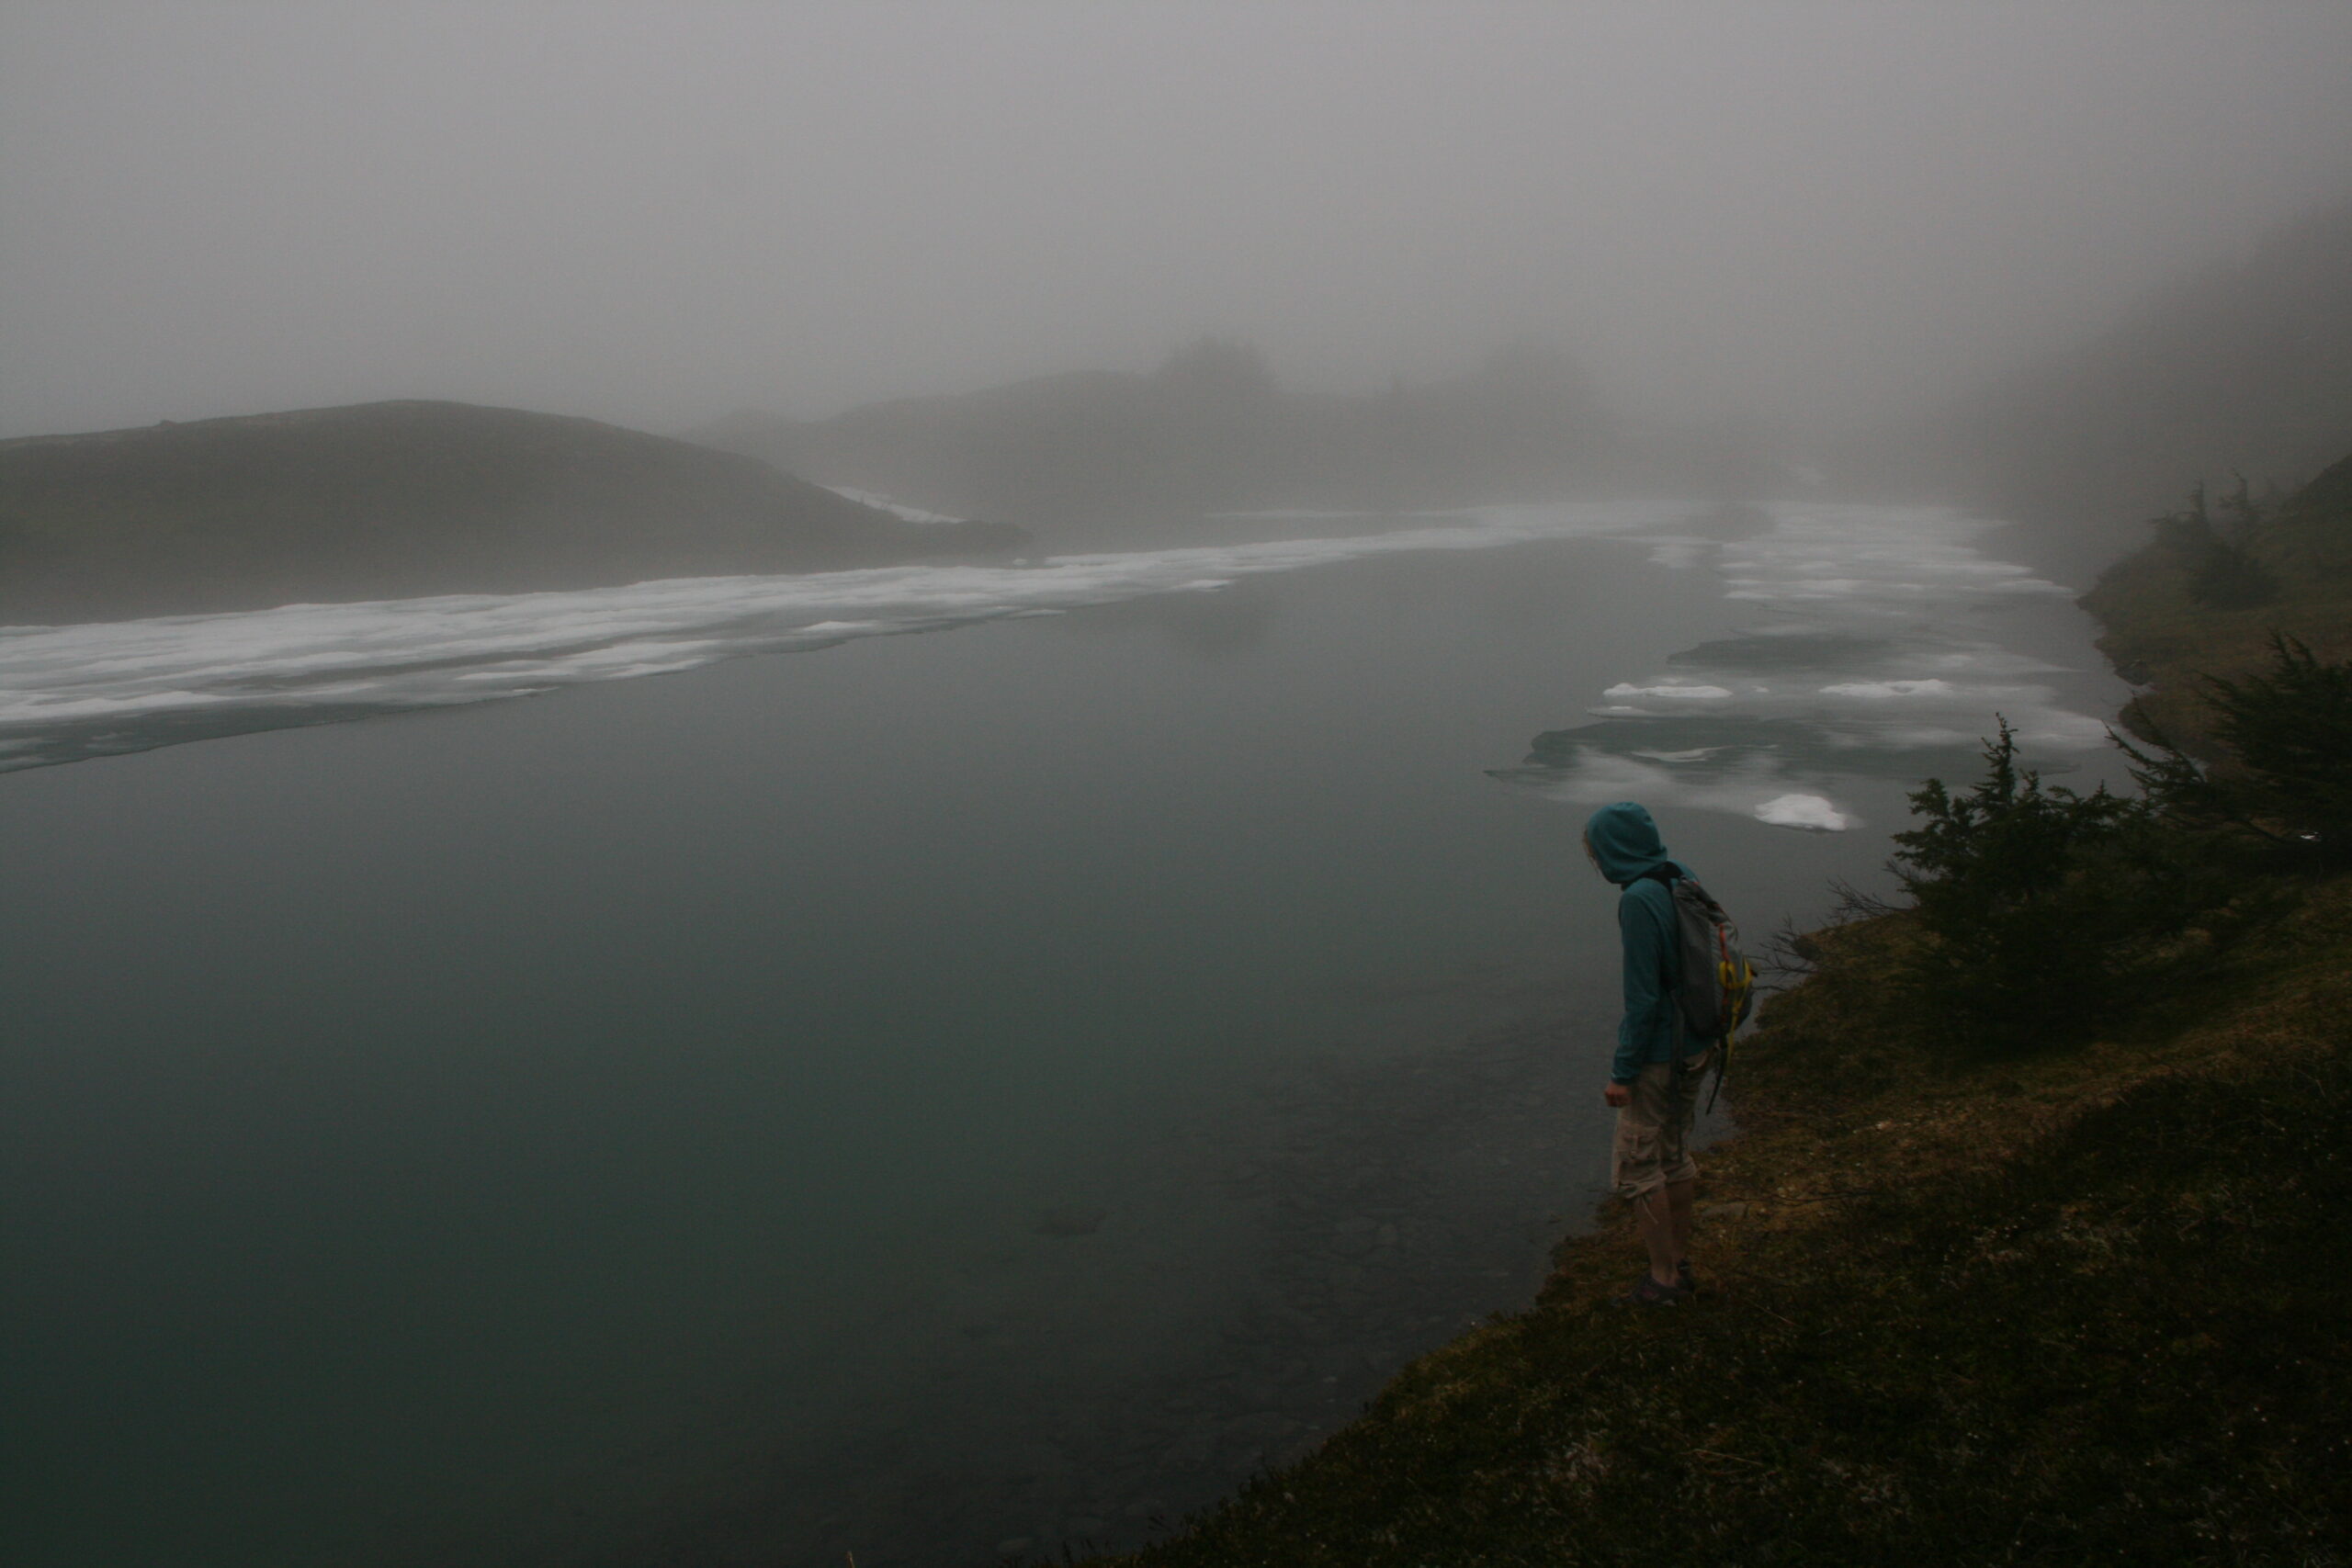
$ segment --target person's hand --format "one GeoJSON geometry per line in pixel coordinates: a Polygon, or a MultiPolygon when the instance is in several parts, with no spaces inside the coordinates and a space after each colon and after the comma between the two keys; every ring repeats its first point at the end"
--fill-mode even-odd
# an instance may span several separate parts
{"type": "Polygon", "coordinates": [[[1632,1086],[1611,1081],[1605,1088],[1604,1098],[1607,1105],[1613,1108],[1623,1108],[1630,1104],[1632,1098],[1632,1086]]]}

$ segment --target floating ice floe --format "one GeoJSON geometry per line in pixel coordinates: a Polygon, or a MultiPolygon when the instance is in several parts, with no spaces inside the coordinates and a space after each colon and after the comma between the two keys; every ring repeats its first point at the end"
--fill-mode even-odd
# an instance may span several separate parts
{"type": "Polygon", "coordinates": [[[1837,808],[1828,799],[1817,795],[1792,793],[1776,796],[1753,807],[1754,818],[1767,825],[1816,831],[1843,831],[1852,825],[1852,818],[1837,808]]]}
{"type": "MultiPolygon", "coordinates": [[[[1329,510],[1304,508],[1284,508],[1258,511],[1221,512],[1204,514],[1210,520],[1267,522],[1308,521],[1337,521],[1372,518],[1384,515],[1361,509],[1342,510],[1329,510]]],[[[1416,516],[1464,516],[1469,513],[1458,511],[1412,513],[1416,516]]]]}
{"type": "MultiPolygon", "coordinates": [[[[1906,780],[1971,769],[1983,739],[2007,719],[2024,745],[2043,753],[2083,754],[2105,744],[2105,722],[2065,705],[2054,686],[2034,677],[2062,673],[2045,660],[1989,640],[2005,611],[2069,593],[2023,566],[1981,554],[1978,542],[1999,525],[1950,507],[1781,502],[1764,509],[1770,526],[1722,543],[1715,555],[1727,601],[1757,607],[1760,623],[1671,657],[1690,673],[1619,681],[1587,712],[1599,722],[1539,736],[1529,767],[1498,775],[1577,803],[1644,792],[1663,804],[1736,812],[1772,826],[1838,832],[1859,820],[1829,794],[1837,780],[1860,775],[1906,780]]],[[[1668,566],[1676,536],[1654,537],[1653,561],[1668,566]]]]}
{"type": "Polygon", "coordinates": [[[1591,749],[1566,766],[1527,766],[1492,771],[1490,775],[1507,784],[1566,804],[1595,806],[1623,799],[1638,799],[1655,807],[1694,809],[1748,816],[1767,825],[1819,831],[1841,831],[1857,825],[1860,819],[1821,795],[1791,791],[1793,780],[1770,759],[1754,759],[1727,774],[1695,773],[1634,755],[1591,749]]]}
{"type": "Polygon", "coordinates": [[[1731,699],[1734,694],[1730,689],[1717,685],[1672,683],[1649,685],[1620,683],[1605,690],[1601,695],[1606,699],[1621,702],[1640,698],[1661,699],[1671,701],[1723,701],[1731,699]]]}
{"type": "Polygon", "coordinates": [[[1876,699],[1927,698],[1948,698],[1955,694],[1955,688],[1948,682],[1939,678],[1840,682],[1819,688],[1826,695],[1876,699]]]}

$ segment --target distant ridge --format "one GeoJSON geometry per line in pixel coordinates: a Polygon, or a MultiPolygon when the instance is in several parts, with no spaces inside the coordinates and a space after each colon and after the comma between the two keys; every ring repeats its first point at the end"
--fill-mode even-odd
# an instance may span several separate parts
{"type": "Polygon", "coordinates": [[[1250,344],[1204,337],[1148,373],[1086,370],[1040,377],[967,393],[889,400],[805,423],[748,412],[689,432],[694,440],[764,458],[823,482],[873,491],[948,512],[1022,517],[1068,536],[1116,532],[1138,524],[1227,510],[1349,507],[1390,511],[1497,501],[1558,499],[1624,480],[1633,466],[1624,434],[1574,360],[1558,350],[1524,343],[1503,349],[1461,378],[1353,397],[1284,390],[1250,344]]]}
{"type": "Polygon", "coordinates": [[[2272,231],[2235,262],[2211,268],[2145,301],[2110,330],[2007,377],[1953,411],[1946,457],[1962,486],[1992,510],[2027,524],[2081,565],[2109,562],[2142,541],[2146,520],[2175,509],[2194,482],[2226,488],[2235,469],[2258,487],[2271,480],[2290,489],[2311,478],[2352,445],[2352,201],[2272,231]]]}
{"type": "Polygon", "coordinates": [[[56,622],[255,608],[287,603],[598,587],[669,577],[825,570],[922,558],[1003,555],[1021,549],[1025,535],[1003,524],[914,525],[792,477],[753,458],[582,418],[435,400],[400,400],[0,442],[0,620],[56,622]]]}

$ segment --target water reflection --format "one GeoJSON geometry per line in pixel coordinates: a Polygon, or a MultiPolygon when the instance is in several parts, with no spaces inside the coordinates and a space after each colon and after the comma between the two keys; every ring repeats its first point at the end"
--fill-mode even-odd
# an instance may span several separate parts
{"type": "Polygon", "coordinates": [[[1278,615],[1278,596],[1263,584],[1244,579],[1213,592],[1167,593],[1101,605],[1060,618],[1054,624],[1077,635],[1116,634],[1141,627],[1159,634],[1167,646],[1207,660],[1228,658],[1262,648],[1278,615]]]}

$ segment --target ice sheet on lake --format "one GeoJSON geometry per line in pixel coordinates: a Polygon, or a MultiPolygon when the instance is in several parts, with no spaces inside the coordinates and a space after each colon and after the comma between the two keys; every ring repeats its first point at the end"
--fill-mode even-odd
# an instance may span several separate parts
{"type": "Polygon", "coordinates": [[[1677,703],[1722,701],[1730,699],[1736,694],[1726,687],[1709,684],[1688,684],[1670,682],[1653,685],[1636,685],[1623,682],[1604,691],[1601,696],[1613,702],[1625,703],[1639,700],[1664,700],[1677,703]]]}
{"type": "Polygon", "coordinates": [[[1562,800],[1592,804],[1634,795],[1657,804],[1740,813],[1773,826],[1835,832],[1860,820],[1832,797],[1841,779],[1973,772],[1977,745],[2005,716],[2031,751],[2081,754],[2105,744],[2106,723],[2065,705],[2047,678],[2062,671],[2001,644],[1999,616],[2007,610],[2068,596],[2070,591],[1980,550],[1980,540],[1999,525],[1951,507],[1781,502],[1765,510],[1771,525],[1722,545],[1713,558],[1729,601],[1757,607],[1762,618],[1751,630],[1673,655],[1674,671],[1630,677],[1608,687],[1588,711],[1597,722],[1541,736],[1527,766],[1497,775],[1562,800]]]}
{"type": "Polygon", "coordinates": [[[1455,513],[1443,525],[1368,535],[1057,557],[1031,566],[906,566],[817,574],[682,579],[583,591],[287,606],[266,611],[69,626],[0,627],[0,772],[264,729],[526,695],[568,685],[681,671],[732,657],[819,648],[850,639],[1067,611],[1154,594],[1214,590],[1247,576],[1297,570],[1375,556],[1482,549],[1542,539],[1622,536],[1689,520],[1687,504],[1652,501],[1484,508],[1455,513]]]}

